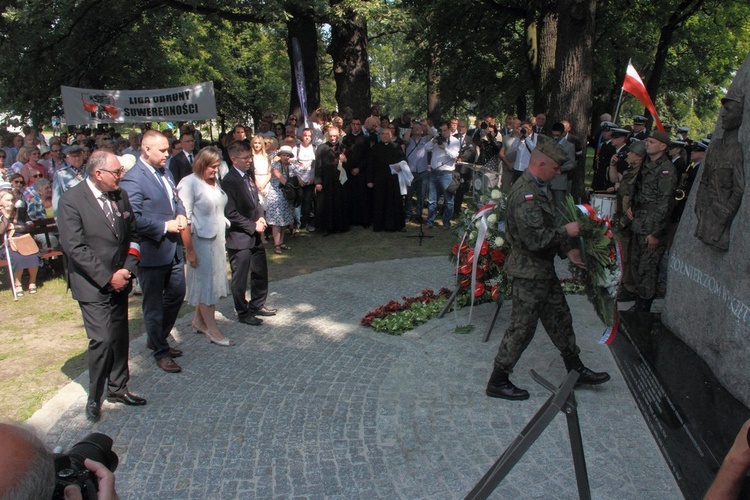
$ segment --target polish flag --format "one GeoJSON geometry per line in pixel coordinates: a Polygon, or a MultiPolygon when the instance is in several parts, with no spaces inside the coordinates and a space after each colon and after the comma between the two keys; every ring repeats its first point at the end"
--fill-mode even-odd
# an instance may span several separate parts
{"type": "Polygon", "coordinates": [[[635,96],[649,111],[654,119],[657,129],[664,131],[664,126],[659,118],[654,105],[643,82],[638,73],[631,63],[629,63],[623,84],[622,86],[623,90],[635,96]]]}

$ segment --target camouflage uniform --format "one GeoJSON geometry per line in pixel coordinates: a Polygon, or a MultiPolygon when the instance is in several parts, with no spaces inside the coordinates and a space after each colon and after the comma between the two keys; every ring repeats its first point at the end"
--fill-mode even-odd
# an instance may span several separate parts
{"type": "Polygon", "coordinates": [[[512,248],[505,265],[505,269],[512,282],[512,312],[510,325],[502,340],[495,358],[495,365],[509,374],[533,338],[539,318],[553,343],[564,357],[577,356],[580,351],[576,344],[572,323],[572,317],[554,268],[554,255],[566,256],[573,244],[564,227],[555,225],[555,209],[549,186],[539,182],[527,169],[511,189],[506,212],[507,220],[506,237],[512,248]]]}
{"type": "Polygon", "coordinates": [[[631,225],[633,235],[630,247],[630,268],[636,282],[638,296],[642,299],[649,300],[655,298],[659,264],[666,248],[670,217],[674,202],[674,192],[677,180],[674,165],[666,153],[654,161],[647,159],[637,176],[633,187],[632,208],[634,218],[631,225]],[[660,241],[657,248],[651,253],[645,240],[648,235],[652,235],[660,241]]]}
{"type": "Polygon", "coordinates": [[[617,195],[617,212],[615,218],[616,222],[615,226],[620,244],[621,244],[623,273],[621,279],[621,284],[623,288],[630,292],[636,292],[636,284],[630,266],[630,254],[629,249],[632,238],[631,222],[627,215],[627,211],[632,205],[632,198],[635,182],[640,171],[642,161],[639,159],[633,163],[629,164],[623,175],[617,195]]]}

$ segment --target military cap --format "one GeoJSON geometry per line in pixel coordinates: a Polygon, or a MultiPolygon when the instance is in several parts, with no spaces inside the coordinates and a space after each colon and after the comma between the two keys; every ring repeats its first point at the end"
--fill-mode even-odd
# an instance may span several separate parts
{"type": "Polygon", "coordinates": [[[639,115],[634,115],[633,118],[633,123],[636,124],[646,124],[648,120],[645,116],[639,115]]]}
{"type": "Polygon", "coordinates": [[[68,147],[64,152],[65,155],[69,155],[83,152],[84,150],[83,146],[78,145],[75,145],[68,147]]]}
{"type": "Polygon", "coordinates": [[[663,123],[663,128],[664,126],[665,131],[669,132],[672,130],[673,126],[672,124],[667,123],[663,123]]]}
{"type": "Polygon", "coordinates": [[[645,150],[645,141],[635,140],[629,146],[629,152],[633,152],[635,154],[639,156],[644,157],[646,153],[645,150]]]}
{"type": "Polygon", "coordinates": [[[704,138],[699,141],[694,142],[692,146],[692,150],[695,151],[706,151],[710,143],[709,139],[704,138]]]}
{"type": "Polygon", "coordinates": [[[620,127],[615,123],[610,121],[603,121],[605,122],[601,122],[600,127],[604,130],[609,130],[620,127]]]}
{"type": "Polygon", "coordinates": [[[683,134],[687,134],[690,130],[690,128],[685,126],[681,126],[677,128],[677,132],[683,134]]]}
{"type": "Polygon", "coordinates": [[[653,130],[650,135],[650,137],[655,139],[669,146],[670,142],[670,138],[668,133],[664,131],[658,130],[653,130]]]}
{"type": "Polygon", "coordinates": [[[686,142],[675,140],[671,140],[669,144],[669,148],[683,148],[686,146],[686,142]]]}
{"type": "Polygon", "coordinates": [[[562,165],[568,161],[568,157],[564,149],[559,144],[557,141],[550,137],[542,134],[537,134],[537,142],[534,151],[538,151],[548,157],[559,165],[562,165]]]}
{"type": "Polygon", "coordinates": [[[623,128],[613,128],[611,130],[613,137],[625,137],[630,135],[631,131],[627,129],[623,128]]]}
{"type": "Polygon", "coordinates": [[[742,104],[744,103],[744,96],[740,94],[735,90],[730,89],[725,97],[721,99],[721,103],[723,104],[727,101],[734,101],[739,103],[742,104]]]}

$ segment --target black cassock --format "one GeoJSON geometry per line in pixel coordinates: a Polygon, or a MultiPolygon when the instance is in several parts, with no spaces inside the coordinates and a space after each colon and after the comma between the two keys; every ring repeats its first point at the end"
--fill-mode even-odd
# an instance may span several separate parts
{"type": "Polygon", "coordinates": [[[400,193],[398,175],[391,173],[390,165],[395,164],[405,159],[402,149],[394,141],[387,144],[377,143],[371,148],[368,166],[368,181],[373,183],[373,204],[372,223],[374,231],[397,231],[405,228],[405,220],[403,198],[400,193]]]}
{"type": "Polygon", "coordinates": [[[338,156],[343,150],[340,144],[333,144],[326,142],[318,147],[316,151],[315,170],[315,184],[322,184],[322,191],[316,193],[316,213],[315,226],[325,232],[343,232],[349,230],[349,219],[346,189],[339,179],[340,173],[338,169],[338,156]]]}

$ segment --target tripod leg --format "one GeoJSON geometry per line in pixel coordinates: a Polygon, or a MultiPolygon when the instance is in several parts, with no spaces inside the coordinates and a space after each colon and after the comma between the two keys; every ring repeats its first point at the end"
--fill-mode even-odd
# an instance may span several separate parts
{"type": "Polygon", "coordinates": [[[591,496],[583,446],[574,394],[572,393],[568,396],[569,410],[565,413],[567,422],[577,484],[580,500],[590,500],[591,496]]]}
{"type": "Polygon", "coordinates": [[[501,297],[497,304],[497,307],[490,325],[483,338],[482,342],[488,342],[489,339],[497,319],[503,302],[501,297]]]}
{"type": "Polygon", "coordinates": [[[454,302],[456,298],[459,288],[457,287],[452,293],[438,315],[438,318],[443,318],[444,316],[449,310],[451,306],[454,302]]]}

